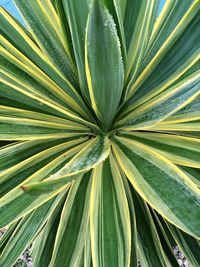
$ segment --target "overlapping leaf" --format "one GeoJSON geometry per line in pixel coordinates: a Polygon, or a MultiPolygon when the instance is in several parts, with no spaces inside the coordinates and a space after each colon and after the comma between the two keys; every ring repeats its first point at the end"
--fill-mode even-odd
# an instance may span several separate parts
{"type": "Polygon", "coordinates": [[[26,27],[22,25],[2,7],[0,7],[0,212],[0,227],[9,227],[0,244],[0,266],[12,266],[30,241],[33,246],[34,267],[44,266],[83,267],[122,267],[137,266],[138,257],[144,266],[178,266],[172,248],[175,244],[179,245],[190,262],[196,267],[199,261],[200,211],[200,49],[199,25],[200,19],[200,0],[176,1],[167,1],[158,18],[157,13],[160,1],[102,0],[14,0],[24,20],[26,27]]]}
{"type": "Polygon", "coordinates": [[[195,211],[200,210],[200,191],[196,185],[189,179],[187,175],[164,157],[150,149],[146,146],[130,139],[118,137],[114,139],[113,147],[115,155],[121,167],[124,171],[132,184],[142,198],[146,201],[161,214],[170,221],[188,233],[197,237],[199,236],[200,226],[200,213],[195,211]]]}

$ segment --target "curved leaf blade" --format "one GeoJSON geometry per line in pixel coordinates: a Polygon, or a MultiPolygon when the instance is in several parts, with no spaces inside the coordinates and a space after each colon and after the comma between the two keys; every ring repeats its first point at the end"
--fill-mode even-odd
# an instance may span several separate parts
{"type": "Polygon", "coordinates": [[[60,170],[53,175],[52,178],[60,177],[61,176],[69,176],[84,172],[89,170],[95,167],[100,163],[105,160],[108,156],[110,151],[110,142],[107,136],[103,137],[96,137],[86,142],[84,148],[78,153],[60,170]]]}
{"type": "Polygon", "coordinates": [[[140,196],[155,209],[165,218],[175,225],[191,235],[198,238],[200,235],[200,191],[196,185],[192,182],[186,174],[164,157],[146,146],[127,138],[115,137],[112,146],[115,155],[121,167],[140,196]]]}
{"type": "Polygon", "coordinates": [[[111,154],[110,157],[103,163],[99,165],[94,169],[92,177],[92,184],[90,202],[90,226],[92,258],[93,265],[98,267],[105,266],[129,266],[130,262],[131,248],[131,237],[130,218],[128,204],[121,176],[118,168],[111,154]]]}
{"type": "Polygon", "coordinates": [[[146,129],[150,128],[162,121],[180,109],[187,105],[195,99],[200,93],[199,89],[200,83],[200,71],[198,70],[194,74],[183,80],[182,80],[177,84],[169,88],[161,94],[140,106],[133,111],[122,119],[116,122],[114,126],[118,127],[131,130],[146,129]]]}
{"type": "Polygon", "coordinates": [[[163,155],[171,161],[175,163],[180,165],[187,166],[195,168],[200,168],[200,140],[196,138],[177,136],[170,134],[163,133],[135,132],[129,133],[123,132],[119,135],[142,143],[148,146],[159,153],[163,155]]]}
{"type": "Polygon", "coordinates": [[[114,22],[111,16],[105,6],[100,1],[94,0],[89,17],[86,30],[85,53],[85,63],[87,80],[90,98],[92,107],[102,124],[105,131],[109,130],[117,110],[122,92],[123,86],[124,73],[121,52],[119,40],[114,22]]]}
{"type": "Polygon", "coordinates": [[[65,267],[72,266],[79,266],[82,259],[82,255],[84,247],[85,235],[87,227],[89,217],[88,216],[89,198],[90,186],[90,172],[86,173],[82,179],[74,181],[72,184],[66,200],[62,210],[62,212],[55,241],[54,248],[50,264],[48,265],[57,267],[61,266],[65,267]],[[67,248],[67,254],[65,253],[67,248]]]}

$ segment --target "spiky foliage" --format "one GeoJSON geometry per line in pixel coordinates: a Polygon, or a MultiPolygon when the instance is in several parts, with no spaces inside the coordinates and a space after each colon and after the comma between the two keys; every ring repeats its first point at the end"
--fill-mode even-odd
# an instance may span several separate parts
{"type": "Polygon", "coordinates": [[[200,17],[200,1],[185,0],[167,1],[159,17],[157,18],[159,0],[33,0],[14,0],[28,27],[24,27],[2,8],[0,12],[0,82],[0,137],[2,141],[10,143],[0,148],[0,227],[9,227],[1,242],[0,266],[11,267],[28,244],[33,243],[34,267],[90,267],[136,267],[138,257],[143,265],[148,267],[179,266],[171,248],[177,243],[194,267],[200,264],[199,244],[200,228],[200,124],[200,37],[199,33],[200,17]]]}

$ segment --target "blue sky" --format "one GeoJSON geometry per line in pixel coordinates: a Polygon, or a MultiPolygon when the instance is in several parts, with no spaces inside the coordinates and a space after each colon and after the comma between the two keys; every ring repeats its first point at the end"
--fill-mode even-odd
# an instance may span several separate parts
{"type": "Polygon", "coordinates": [[[159,10],[158,12],[159,14],[166,0],[161,0],[159,10]]]}
{"type": "MultiPolygon", "coordinates": [[[[0,0],[0,5],[7,9],[8,12],[15,16],[18,20],[22,22],[22,20],[17,10],[12,1],[13,0],[0,0]]],[[[161,0],[160,8],[159,9],[159,14],[160,12],[160,11],[162,8],[164,4],[165,0],[161,0]]]]}
{"type": "Polygon", "coordinates": [[[21,23],[22,21],[22,20],[19,13],[18,12],[15,6],[12,1],[13,0],[0,0],[0,5],[4,7],[7,11],[17,18],[21,23]]]}

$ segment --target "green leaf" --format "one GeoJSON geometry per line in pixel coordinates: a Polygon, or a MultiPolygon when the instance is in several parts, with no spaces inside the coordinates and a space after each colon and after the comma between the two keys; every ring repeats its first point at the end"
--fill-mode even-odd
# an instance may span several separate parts
{"type": "Polygon", "coordinates": [[[142,5],[143,1],[138,1],[136,0],[134,5],[133,5],[131,0],[126,0],[126,5],[124,17],[124,26],[126,41],[127,50],[129,49],[130,45],[133,35],[137,20],[140,9],[142,5]]]}
{"type": "Polygon", "coordinates": [[[62,195],[54,199],[49,201],[34,211],[30,214],[24,217],[20,222],[12,235],[9,240],[9,242],[5,247],[3,251],[0,256],[0,265],[5,266],[12,266],[21,254],[32,241],[45,224],[48,218],[52,212],[56,207],[62,195]]]}
{"type": "Polygon", "coordinates": [[[148,44],[149,48],[149,50],[146,56],[142,65],[142,67],[143,67],[149,63],[149,62],[156,53],[165,42],[177,26],[188,10],[191,6],[194,1],[192,0],[190,0],[186,1],[183,6],[182,1],[166,1],[162,10],[161,11],[160,15],[159,15],[155,24],[148,44]]]}
{"type": "MultiPolygon", "coordinates": [[[[3,215],[4,213],[4,215],[0,220],[0,226],[1,228],[23,217],[40,206],[44,203],[45,203],[52,198],[60,193],[60,191],[64,191],[63,187],[62,190],[58,190],[53,192],[54,193],[45,194],[39,197],[37,196],[31,196],[25,193],[19,194],[22,190],[18,191],[16,190],[11,193],[15,193],[17,194],[14,198],[10,200],[8,195],[6,200],[5,198],[0,201],[0,210],[3,215]]],[[[67,188],[66,186],[64,192],[66,192],[67,188]]]]}
{"type": "Polygon", "coordinates": [[[0,189],[0,229],[4,226],[7,230],[0,242],[0,266],[7,267],[13,266],[18,257],[31,242],[30,254],[34,259],[33,266],[38,267],[136,267],[139,259],[143,267],[179,267],[173,251],[173,246],[178,245],[192,264],[197,267],[199,262],[200,212],[200,117],[199,109],[200,63],[199,13],[200,0],[176,1],[167,1],[159,16],[158,9],[161,0],[35,0],[14,0],[25,23],[26,28],[2,7],[0,9],[0,189]]]}
{"type": "Polygon", "coordinates": [[[85,55],[86,72],[89,91],[90,98],[92,107],[102,124],[104,131],[108,131],[115,116],[122,92],[123,84],[123,79],[124,73],[119,40],[113,19],[106,8],[101,2],[95,0],[92,6],[86,30],[85,55]]]}
{"type": "Polygon", "coordinates": [[[111,154],[109,159],[94,169],[92,177],[92,183],[90,203],[90,222],[92,257],[93,265],[98,267],[103,266],[129,266],[131,253],[131,237],[130,218],[128,204],[121,176],[119,170],[111,154]]]}
{"type": "MultiPolygon", "coordinates": [[[[72,137],[77,135],[80,136],[80,133],[76,132],[69,131],[62,129],[54,129],[47,127],[39,127],[38,125],[38,121],[35,122],[34,120],[10,118],[6,117],[0,117],[0,136],[1,140],[36,140],[58,138],[56,139],[63,138],[72,137]]],[[[45,122],[41,122],[41,124],[45,125],[45,122]]],[[[47,123],[46,123],[47,126],[49,124],[47,123]]]]}
{"type": "Polygon", "coordinates": [[[169,266],[169,263],[164,251],[163,250],[154,222],[149,209],[147,205],[141,198],[134,190],[135,189],[131,188],[131,192],[135,208],[136,216],[137,229],[138,239],[138,247],[140,258],[141,263],[145,266],[169,266]]]}
{"type": "MultiPolygon", "coordinates": [[[[85,134],[83,133],[89,134],[87,133],[91,130],[83,125],[64,119],[54,116],[32,111],[21,109],[11,107],[2,105],[0,105],[0,118],[1,122],[5,124],[5,123],[8,124],[8,129],[5,130],[9,130],[9,123],[11,127],[21,128],[23,133],[24,129],[25,131],[25,133],[29,133],[29,131],[26,131],[25,129],[29,129],[30,127],[30,133],[34,134],[34,130],[39,130],[36,132],[41,132],[41,137],[42,139],[43,129],[48,134],[47,128],[51,128],[49,130],[49,134],[51,133],[52,129],[57,129],[57,133],[68,133],[72,132],[76,134],[76,133],[85,134]],[[25,128],[23,128],[25,125],[25,128]]],[[[11,133],[13,133],[12,130],[11,133]]]]}
{"type": "Polygon", "coordinates": [[[143,143],[159,153],[163,155],[171,161],[177,164],[191,167],[196,168],[200,168],[200,161],[199,163],[200,155],[200,140],[196,138],[184,137],[179,136],[175,136],[171,134],[167,134],[151,133],[147,132],[143,133],[134,131],[136,132],[129,133],[123,132],[118,135],[143,143]]]}
{"type": "Polygon", "coordinates": [[[199,94],[200,75],[200,71],[197,71],[196,73],[181,81],[176,85],[169,88],[161,94],[157,96],[151,100],[140,106],[133,111],[124,118],[116,122],[115,126],[118,127],[131,130],[146,129],[150,128],[168,117],[194,100],[199,94]]]}
{"type": "Polygon", "coordinates": [[[131,193],[130,187],[127,178],[123,172],[120,172],[124,184],[124,188],[126,192],[127,201],[128,201],[130,217],[131,227],[131,255],[130,262],[134,265],[132,266],[137,266],[138,262],[138,242],[137,231],[136,212],[133,200],[131,193]]]}
{"type": "Polygon", "coordinates": [[[149,129],[151,131],[161,131],[165,132],[166,131],[171,132],[175,134],[187,136],[196,137],[198,138],[199,137],[200,127],[200,120],[196,120],[198,121],[187,122],[171,124],[160,123],[154,126],[149,129]]]}
{"type": "Polygon", "coordinates": [[[44,1],[46,2],[44,6],[41,2],[35,2],[28,0],[14,0],[15,3],[23,17],[24,20],[29,28],[29,30],[32,34],[34,40],[40,48],[65,76],[73,83],[75,83],[74,70],[72,72],[72,68],[73,64],[70,62],[69,53],[68,56],[61,40],[61,35],[59,31],[60,26],[56,11],[51,14],[51,19],[50,19],[49,15],[49,5],[50,5],[49,1],[44,1]],[[51,22],[53,18],[54,23],[51,22]]]}
{"type": "Polygon", "coordinates": [[[61,266],[65,267],[72,266],[80,266],[80,262],[82,258],[85,236],[85,232],[88,222],[89,195],[90,190],[90,186],[89,179],[91,175],[89,171],[88,173],[84,175],[82,179],[74,182],[72,184],[62,211],[61,217],[56,237],[55,242],[52,258],[49,266],[61,266]]]}
{"type": "MultiPolygon", "coordinates": [[[[54,5],[57,12],[60,25],[60,29],[61,39],[70,58],[74,65],[75,65],[75,58],[73,49],[73,45],[72,43],[70,31],[69,24],[66,17],[62,0],[54,0],[55,4],[54,5]]],[[[50,2],[45,0],[45,4],[50,2]]],[[[77,88],[78,91],[81,88],[77,88]]],[[[77,73],[77,70],[76,71],[77,73]]]]}
{"type": "Polygon", "coordinates": [[[0,255],[4,249],[6,245],[9,241],[10,238],[17,227],[17,226],[20,221],[21,220],[17,221],[14,223],[13,223],[7,227],[3,229],[1,229],[2,232],[5,231],[1,237],[0,244],[0,255]]]}
{"type": "MultiPolygon", "coordinates": [[[[199,52],[199,47],[192,46],[192,50],[189,45],[187,48],[189,50],[187,51],[184,45],[177,43],[173,49],[166,55],[165,60],[161,61],[161,62],[146,82],[146,81],[141,85],[139,90],[135,92],[132,98],[125,103],[123,107],[124,112],[128,113],[128,111],[132,110],[156,96],[171,87],[179,84],[179,82],[183,80],[198,71],[200,67],[199,52]],[[182,49],[179,48],[183,46],[186,52],[182,54],[182,49]]],[[[198,42],[197,38],[198,34],[198,30],[195,28],[196,32],[197,30],[196,36],[190,37],[190,32],[194,30],[189,28],[182,37],[181,42],[183,38],[183,43],[186,43],[189,38],[192,44],[198,42]]]]}
{"type": "MultiPolygon", "coordinates": [[[[133,27],[131,29],[131,37],[130,45],[128,48],[127,62],[126,69],[126,78],[128,82],[134,80],[137,74],[138,70],[145,55],[151,32],[152,28],[152,24],[156,17],[155,17],[159,2],[154,0],[150,1],[143,0],[137,1],[134,5],[128,1],[127,8],[131,8],[127,12],[129,13],[128,16],[131,16],[131,23],[133,27]],[[130,14],[131,10],[133,12],[130,14]]],[[[127,23],[127,21],[125,18],[125,23],[127,23]]],[[[125,24],[125,30],[127,25],[125,24]]],[[[129,22],[130,24],[130,17],[129,22]]]]}
{"type": "MultiPolygon", "coordinates": [[[[128,87],[129,91],[128,99],[130,99],[136,92],[136,90],[139,95],[139,89],[145,82],[145,90],[142,90],[142,96],[146,90],[148,92],[158,86],[158,90],[160,88],[159,84],[165,80],[167,85],[169,80],[165,79],[170,76],[176,79],[182,75],[181,65],[194,54],[193,61],[196,53],[196,61],[198,58],[198,52],[199,48],[198,44],[199,40],[198,28],[199,22],[199,17],[198,13],[200,6],[199,1],[193,1],[191,0],[186,3],[186,5],[182,5],[182,1],[170,2],[167,5],[171,6],[168,11],[170,16],[168,24],[165,29],[165,20],[161,21],[161,28],[163,27],[163,32],[159,32],[160,36],[158,42],[159,43],[155,42],[155,46],[152,47],[152,53],[145,55],[144,61],[144,65],[140,64],[140,73],[136,80],[132,80],[128,87]],[[172,14],[173,5],[177,5],[178,7],[175,11],[176,15],[172,14]],[[192,42],[188,43],[189,38],[194,38],[192,42]],[[177,70],[175,77],[173,77],[173,73],[177,70]],[[191,35],[191,31],[195,33],[191,35]],[[169,27],[170,23],[172,27],[169,27]]],[[[189,65],[185,64],[186,71],[189,65]]],[[[156,30],[156,23],[154,28],[156,30]]]]}
{"type": "MultiPolygon", "coordinates": [[[[0,178],[0,197],[2,197],[17,186],[30,177],[36,172],[43,168],[47,164],[49,168],[50,172],[56,171],[63,166],[67,159],[61,160],[62,156],[56,161],[55,159],[60,155],[66,152],[69,148],[65,142],[66,140],[59,139],[57,140],[47,140],[22,142],[14,144],[9,145],[1,148],[0,151],[1,158],[0,161],[0,167],[1,171],[0,178]],[[52,165],[48,164],[52,161],[52,165]]],[[[72,146],[79,143],[75,142],[71,142],[72,146]]],[[[39,171],[40,175],[43,174],[39,171]]],[[[46,173],[46,174],[48,178],[48,173],[46,173]]]]}
{"type": "Polygon", "coordinates": [[[160,238],[162,245],[163,249],[165,252],[167,256],[169,261],[173,267],[179,267],[179,264],[176,257],[175,256],[174,252],[174,248],[176,245],[176,243],[173,237],[165,225],[164,221],[160,215],[154,210],[150,208],[151,213],[160,238]]]}
{"type": "Polygon", "coordinates": [[[63,105],[63,102],[69,108],[76,112],[83,115],[84,117],[88,118],[88,114],[90,120],[92,120],[91,116],[86,107],[83,110],[66,90],[66,85],[60,86],[58,80],[56,84],[56,82],[35,64],[31,61],[22,53],[11,44],[7,39],[2,36],[1,38],[1,42],[3,46],[0,49],[2,56],[0,60],[1,69],[7,72],[6,73],[12,74],[14,77],[29,86],[30,91],[30,84],[38,92],[39,91],[44,93],[48,96],[52,98],[63,105]]]}
{"type": "Polygon", "coordinates": [[[189,122],[197,120],[200,120],[200,95],[199,95],[189,104],[171,116],[162,122],[162,124],[167,124],[178,123],[189,122]]]}
{"type": "Polygon", "coordinates": [[[88,222],[88,224],[85,235],[84,253],[83,256],[83,263],[84,265],[82,266],[87,266],[91,267],[93,266],[92,263],[91,248],[91,242],[90,238],[91,240],[90,233],[90,225],[88,222]]]}
{"type": "Polygon", "coordinates": [[[57,85],[46,75],[39,69],[34,65],[29,67],[18,60],[13,60],[12,55],[8,53],[5,49],[2,48],[3,53],[3,57],[1,57],[0,62],[1,70],[4,74],[6,72],[7,76],[12,77],[14,81],[19,83],[26,87],[27,90],[35,93],[35,95],[40,95],[41,98],[45,98],[54,103],[60,106],[66,106],[69,111],[69,108],[72,112],[78,114],[87,118],[87,113],[83,112],[71,98],[57,85]],[[74,107],[72,110],[72,105],[74,107]],[[70,101],[70,106],[69,104],[70,101]]]}
{"type": "MultiPolygon", "coordinates": [[[[19,180],[20,179],[16,187],[15,187],[2,197],[0,201],[0,212],[4,214],[0,219],[0,228],[20,218],[33,210],[59,193],[64,190],[66,191],[69,187],[69,184],[66,184],[64,188],[62,187],[52,192],[45,194],[41,196],[35,195],[33,196],[23,192],[23,190],[19,187],[30,182],[32,183],[49,177],[56,172],[76,153],[85,145],[76,146],[72,148],[75,143],[73,142],[68,142],[68,144],[61,144],[52,148],[37,154],[33,156],[33,157],[21,162],[17,165],[15,165],[2,173],[1,174],[4,180],[7,181],[11,180],[11,183],[13,183],[13,176],[17,177],[19,180]],[[19,172],[19,178],[15,175],[15,171],[19,172]],[[19,165],[23,171],[24,168],[24,173],[20,173],[20,169],[19,165]],[[45,157],[49,160],[43,161],[45,157]],[[27,173],[28,164],[30,168],[27,173]],[[55,157],[51,158],[52,154],[55,157]],[[24,179],[22,181],[21,175],[24,179]]],[[[3,185],[4,188],[4,182],[3,185]]]]}
{"type": "Polygon", "coordinates": [[[98,127],[92,123],[80,117],[80,115],[76,114],[75,114],[67,108],[60,104],[53,101],[46,96],[41,94],[41,93],[33,90],[29,85],[25,84],[24,84],[17,78],[13,75],[8,73],[7,71],[1,70],[0,71],[1,77],[0,81],[4,83],[6,85],[3,88],[3,96],[5,97],[9,97],[9,93],[10,95],[13,90],[15,95],[16,93],[18,98],[22,93],[22,98],[24,98],[28,99],[28,103],[33,102],[35,108],[35,104],[40,107],[41,105],[45,104],[46,106],[51,108],[49,111],[55,115],[55,112],[52,112],[52,107],[57,113],[57,111],[69,119],[73,121],[77,121],[81,123],[82,124],[88,125],[95,129],[99,128],[98,127]],[[8,86],[9,88],[9,92],[5,92],[5,88],[8,86]]]}
{"type": "Polygon", "coordinates": [[[0,101],[1,105],[9,107],[20,108],[24,110],[31,110],[35,112],[40,112],[40,113],[53,115],[59,117],[64,117],[66,118],[64,114],[63,115],[59,112],[45,104],[40,102],[36,99],[32,98],[23,91],[19,91],[18,89],[14,88],[7,84],[0,82],[1,89],[0,93],[1,97],[0,101]]]}
{"type": "Polygon", "coordinates": [[[86,100],[90,103],[90,99],[87,84],[85,68],[84,50],[85,36],[85,30],[87,22],[89,11],[89,6],[92,1],[90,0],[81,1],[77,0],[71,0],[67,1],[59,0],[56,2],[61,2],[63,6],[69,26],[73,44],[74,50],[77,66],[79,78],[80,88],[82,93],[86,100]]]}
{"type": "Polygon", "coordinates": [[[200,249],[200,245],[199,240],[196,239],[180,230],[167,222],[166,223],[170,231],[177,243],[180,249],[184,254],[193,267],[198,267],[200,261],[200,257],[199,253],[200,249]]]}
{"type": "Polygon", "coordinates": [[[66,91],[67,95],[68,95],[72,102],[76,102],[78,104],[79,108],[84,106],[84,109],[88,110],[83,101],[75,89],[63,75],[48,59],[45,55],[39,48],[36,44],[26,33],[20,25],[16,23],[10,15],[2,8],[0,8],[0,29],[4,35],[1,38],[1,40],[8,50],[14,52],[15,58],[14,56],[14,61],[19,58],[26,62],[28,57],[32,62],[40,67],[43,71],[47,73],[50,78],[62,88],[62,90],[66,91]],[[17,44],[13,47],[12,43],[17,44]],[[7,39],[6,36],[10,36],[7,39]]]}
{"type": "MultiPolygon", "coordinates": [[[[2,197],[17,186],[18,186],[31,176],[33,180],[34,174],[38,171],[41,176],[43,173],[38,170],[42,169],[46,164],[49,168],[49,171],[53,173],[63,166],[67,159],[66,157],[63,157],[63,152],[66,156],[66,151],[71,147],[76,144],[78,145],[79,142],[68,142],[68,146],[62,139],[60,140],[51,140],[33,141],[23,142],[6,146],[1,148],[0,153],[1,156],[0,163],[1,172],[0,177],[0,197],[2,197]],[[53,164],[49,164],[52,160],[53,164]],[[55,159],[58,157],[57,161],[55,159]]],[[[45,173],[44,171],[44,178],[46,174],[48,178],[49,172],[45,173]]],[[[43,178],[42,176],[38,178],[43,178]]]]}
{"type": "Polygon", "coordinates": [[[197,184],[198,187],[200,187],[200,169],[196,169],[183,166],[181,166],[181,169],[186,172],[187,175],[191,178],[193,182],[197,184]]]}
{"type": "Polygon", "coordinates": [[[110,144],[109,140],[107,136],[103,137],[96,137],[90,140],[86,143],[85,144],[84,148],[78,153],[62,168],[51,177],[54,178],[62,176],[69,176],[83,172],[87,171],[96,166],[107,158],[109,154],[110,150],[110,144]]]}
{"type": "Polygon", "coordinates": [[[133,186],[143,199],[149,204],[165,218],[175,225],[191,235],[195,237],[200,237],[200,191],[196,185],[192,182],[186,174],[164,157],[146,146],[135,141],[126,138],[116,137],[112,145],[113,150],[118,162],[133,186]]]}
{"type": "MultiPolygon", "coordinates": [[[[18,161],[16,163],[14,166],[8,166],[7,169],[2,170],[0,177],[1,178],[0,183],[4,183],[3,182],[8,180],[15,175],[15,176],[19,173],[41,162],[46,159],[50,158],[50,164],[52,160],[51,156],[54,156],[55,161],[54,164],[53,169],[49,169],[49,171],[56,170],[56,169],[59,165],[67,160],[75,154],[84,146],[82,142],[83,142],[87,139],[78,139],[76,140],[65,140],[65,142],[58,142],[60,141],[54,142],[49,142],[49,148],[47,144],[47,146],[42,146],[43,151],[38,151],[40,152],[34,154],[34,150],[32,151],[33,155],[25,155],[25,157],[18,161]]],[[[3,160],[6,160],[7,153],[9,149],[3,149],[2,158],[5,157],[3,160]]],[[[26,147],[29,143],[27,142],[25,143],[25,149],[30,149],[29,145],[26,147]]],[[[26,153],[26,150],[23,152],[26,153]]]]}
{"type": "MultiPolygon", "coordinates": [[[[63,203],[61,203],[61,205],[57,207],[56,208],[52,213],[49,218],[46,224],[43,228],[39,235],[34,239],[34,245],[35,249],[34,253],[30,254],[33,255],[34,259],[33,263],[33,267],[37,267],[38,266],[42,267],[46,267],[50,262],[52,255],[54,245],[60,219],[61,214],[63,207],[63,203]]],[[[65,200],[65,197],[62,199],[65,200]]]]}
{"type": "Polygon", "coordinates": [[[126,4],[127,0],[102,0],[107,8],[110,14],[111,14],[116,25],[116,29],[118,34],[121,46],[122,53],[124,64],[126,61],[127,57],[127,53],[125,35],[123,21],[125,13],[126,4]]]}
{"type": "Polygon", "coordinates": [[[56,190],[61,188],[62,186],[64,189],[64,186],[73,181],[76,180],[80,179],[82,176],[83,175],[75,175],[71,176],[67,176],[61,177],[54,179],[44,179],[46,180],[38,183],[31,183],[26,185],[26,184],[21,186],[21,189],[27,193],[31,194],[32,195],[39,195],[37,196],[47,193],[49,193],[56,190]]]}

